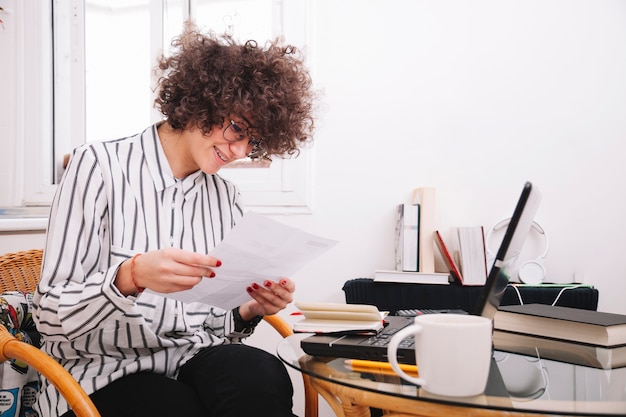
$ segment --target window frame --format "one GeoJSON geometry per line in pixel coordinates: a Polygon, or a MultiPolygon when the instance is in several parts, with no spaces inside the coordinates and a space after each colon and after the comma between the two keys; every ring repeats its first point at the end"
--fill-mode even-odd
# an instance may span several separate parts
{"type": "MultiPolygon", "coordinates": [[[[19,2],[23,8],[24,24],[16,45],[21,54],[17,59],[18,88],[16,161],[24,161],[17,169],[16,199],[21,206],[50,205],[63,169],[64,155],[85,142],[85,0],[51,0],[46,2],[19,2]],[[55,32],[52,36],[53,21],[55,32]]],[[[275,159],[268,168],[245,164],[220,171],[220,175],[234,180],[241,190],[244,202],[249,209],[268,214],[307,214],[312,213],[313,147],[303,148],[298,158],[288,159],[275,159]]],[[[307,17],[309,10],[308,0],[276,0],[271,3],[282,35],[297,47],[304,47],[308,39],[307,17]]],[[[151,23],[151,41],[149,46],[154,60],[162,45],[164,0],[150,0],[151,23]]],[[[184,1],[185,14],[193,13],[195,1],[184,1]]],[[[161,115],[153,112],[155,122],[161,115]]]]}
{"type": "Polygon", "coordinates": [[[22,29],[16,33],[16,46],[18,53],[16,61],[16,83],[18,87],[16,95],[16,159],[17,163],[16,188],[15,192],[18,205],[32,206],[49,204],[55,191],[52,172],[53,126],[52,102],[53,98],[52,43],[52,1],[47,1],[37,5],[33,2],[17,2],[22,9],[23,22],[22,29]]]}

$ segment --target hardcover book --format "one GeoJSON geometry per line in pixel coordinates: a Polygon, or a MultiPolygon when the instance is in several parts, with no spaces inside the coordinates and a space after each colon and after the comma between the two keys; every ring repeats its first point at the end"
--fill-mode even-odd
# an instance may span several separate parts
{"type": "Polygon", "coordinates": [[[444,263],[449,271],[451,277],[457,282],[462,285],[463,283],[463,278],[459,268],[452,254],[445,243],[439,231],[435,231],[435,235],[434,236],[436,245],[439,251],[444,263]]]}
{"type": "Polygon", "coordinates": [[[397,219],[395,233],[395,246],[396,270],[401,271],[418,271],[419,261],[418,255],[419,253],[419,232],[420,206],[415,204],[399,204],[397,208],[397,219]]]}
{"type": "Polygon", "coordinates": [[[435,229],[435,187],[420,187],[413,190],[413,204],[420,204],[419,240],[419,272],[431,273],[435,273],[435,253],[433,236],[435,229]]]}
{"type": "Polygon", "coordinates": [[[611,347],[626,345],[626,315],[601,312],[590,310],[540,304],[527,304],[523,305],[501,306],[494,318],[494,329],[556,339],[566,340],[598,346],[611,347]]]}

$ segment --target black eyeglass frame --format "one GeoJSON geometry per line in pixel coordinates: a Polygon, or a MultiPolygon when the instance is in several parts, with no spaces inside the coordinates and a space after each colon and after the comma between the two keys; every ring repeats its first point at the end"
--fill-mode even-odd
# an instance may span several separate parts
{"type": "Polygon", "coordinates": [[[249,133],[249,127],[241,122],[237,122],[231,119],[230,122],[223,132],[224,141],[225,140],[230,143],[235,143],[244,140],[248,137],[248,146],[252,147],[251,151],[246,155],[252,159],[258,158],[262,158],[263,155],[260,152],[263,139],[258,139],[249,133]],[[236,138],[232,139],[233,134],[236,138]]]}

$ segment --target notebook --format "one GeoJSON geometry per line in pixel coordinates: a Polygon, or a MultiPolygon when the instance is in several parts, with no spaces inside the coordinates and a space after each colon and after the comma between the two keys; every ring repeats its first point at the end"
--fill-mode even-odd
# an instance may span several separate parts
{"type": "MultiPolygon", "coordinates": [[[[485,284],[472,311],[465,313],[483,316],[493,320],[509,281],[510,277],[531,227],[541,199],[541,194],[530,182],[526,182],[523,188],[485,284]]],[[[305,353],[315,356],[324,356],[383,361],[387,361],[387,344],[391,336],[406,326],[414,322],[414,317],[389,316],[385,317],[385,326],[379,334],[374,336],[342,335],[313,335],[301,340],[301,346],[305,353]]],[[[401,343],[398,349],[398,363],[415,363],[415,353],[412,339],[408,338],[401,343]]],[[[459,310],[431,310],[418,313],[459,313],[459,310]]]]}

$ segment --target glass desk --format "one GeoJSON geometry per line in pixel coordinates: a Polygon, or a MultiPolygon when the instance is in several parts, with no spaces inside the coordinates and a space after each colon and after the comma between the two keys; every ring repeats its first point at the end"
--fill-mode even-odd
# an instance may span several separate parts
{"type": "Polygon", "coordinates": [[[402,380],[390,370],[359,372],[352,370],[343,358],[314,357],[303,353],[299,342],[309,334],[295,334],[281,341],[277,348],[278,357],[287,365],[309,376],[312,386],[329,404],[338,417],[370,417],[370,407],[387,410],[385,416],[465,416],[469,415],[500,416],[574,415],[579,416],[626,415],[626,367],[614,369],[602,369],[496,350],[493,356],[489,382],[483,395],[472,397],[443,397],[430,394],[418,387],[402,380]]]}

